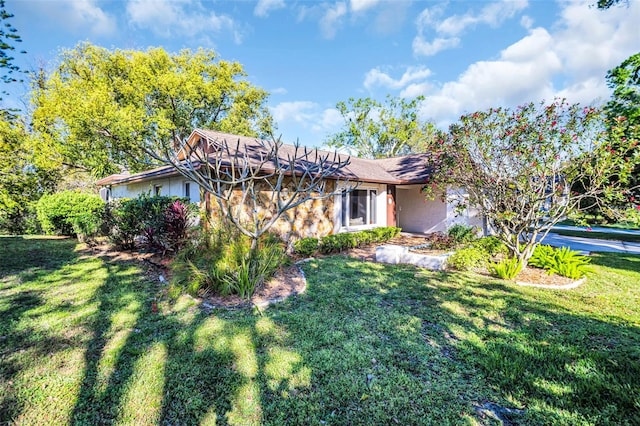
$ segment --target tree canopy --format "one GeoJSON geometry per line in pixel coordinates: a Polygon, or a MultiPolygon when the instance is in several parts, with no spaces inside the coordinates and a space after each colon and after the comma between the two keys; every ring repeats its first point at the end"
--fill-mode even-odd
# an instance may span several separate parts
{"type": "Polygon", "coordinates": [[[547,234],[552,226],[572,212],[588,207],[581,202],[586,199],[603,206],[617,202],[625,197],[623,189],[629,180],[635,164],[640,163],[640,156],[626,157],[622,154],[635,142],[624,139],[615,125],[610,127],[615,130],[606,137],[603,115],[599,109],[556,101],[548,104],[526,104],[515,109],[497,108],[466,115],[450,127],[450,134],[434,152],[439,155],[438,171],[434,175],[433,187],[448,186],[467,190],[452,196],[462,206],[474,205],[486,219],[489,229],[504,242],[518,259],[526,263],[539,239],[547,234]],[[572,189],[578,182],[584,187],[581,193],[572,189]]]}
{"type": "Polygon", "coordinates": [[[146,51],[122,50],[110,50],[83,42],[74,49],[61,53],[60,65],[51,73],[36,80],[33,93],[34,112],[33,117],[34,128],[40,134],[42,145],[56,154],[62,164],[85,169],[98,178],[125,169],[136,171],[148,168],[152,160],[148,152],[160,153],[174,149],[176,141],[184,140],[194,128],[199,127],[250,136],[266,135],[272,131],[272,119],[266,107],[267,92],[251,84],[247,79],[241,63],[219,60],[214,51],[201,49],[196,51],[185,50],[173,55],[160,48],[153,48],[146,51]]]}
{"type": "Polygon", "coordinates": [[[366,158],[383,158],[404,155],[414,152],[423,152],[428,142],[437,137],[438,131],[432,123],[422,123],[418,118],[418,104],[425,98],[419,97],[409,101],[404,99],[387,96],[385,104],[369,98],[355,99],[351,98],[346,102],[338,102],[337,108],[343,117],[345,124],[342,130],[328,139],[327,144],[335,148],[346,148],[351,154],[366,158]]]}
{"type": "MultiPolygon", "coordinates": [[[[3,82],[8,83],[18,81],[15,76],[15,73],[19,72],[20,69],[14,62],[15,57],[11,56],[13,51],[15,50],[15,43],[19,43],[22,41],[17,31],[8,20],[14,16],[14,15],[5,10],[5,0],[0,0],[0,69],[2,73],[1,77],[3,82]]],[[[23,50],[21,53],[25,53],[23,50]]]]}

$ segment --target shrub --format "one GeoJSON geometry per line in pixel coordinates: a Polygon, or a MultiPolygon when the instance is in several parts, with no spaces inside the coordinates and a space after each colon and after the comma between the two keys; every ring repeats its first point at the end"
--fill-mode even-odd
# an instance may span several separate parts
{"type": "Polygon", "coordinates": [[[191,212],[190,204],[182,198],[165,196],[150,196],[146,193],[136,198],[117,200],[112,201],[107,211],[109,234],[111,241],[118,246],[127,249],[134,249],[136,237],[141,236],[143,246],[150,250],[177,250],[184,242],[191,212]]]}
{"type": "Polygon", "coordinates": [[[447,259],[447,264],[453,268],[462,271],[468,270],[482,266],[486,263],[489,256],[487,252],[481,248],[472,246],[458,250],[447,259]]]}
{"type": "Polygon", "coordinates": [[[448,229],[447,234],[453,241],[454,245],[459,245],[468,243],[473,241],[477,239],[477,228],[460,224],[456,224],[448,229]]]}
{"type": "Polygon", "coordinates": [[[168,247],[170,250],[177,251],[183,246],[186,240],[189,227],[189,222],[190,216],[189,205],[180,200],[176,200],[167,206],[164,212],[164,225],[166,232],[165,236],[168,247]]]}
{"type": "Polygon", "coordinates": [[[299,240],[294,243],[294,249],[296,253],[302,256],[310,256],[314,254],[318,251],[319,245],[319,241],[317,238],[309,237],[307,238],[303,238],[299,240]]]}
{"type": "Polygon", "coordinates": [[[511,258],[507,258],[502,261],[498,263],[491,264],[491,269],[494,275],[502,279],[506,279],[510,280],[514,278],[522,269],[522,263],[515,257],[511,258]]]}
{"type": "Polygon", "coordinates": [[[94,233],[99,229],[104,210],[104,202],[98,195],[79,192],[77,191],[64,191],[62,192],[42,196],[38,202],[36,207],[38,220],[40,221],[43,230],[49,234],[57,234],[71,236],[75,236],[84,232],[94,233]]]}
{"type": "Polygon", "coordinates": [[[357,241],[354,233],[342,233],[338,234],[329,235],[323,238],[322,239],[319,246],[320,251],[325,254],[339,252],[352,248],[356,247],[357,241]]]}
{"type": "Polygon", "coordinates": [[[529,265],[545,269],[550,274],[554,273],[563,276],[573,279],[578,279],[582,277],[590,260],[588,257],[581,255],[578,251],[574,251],[566,247],[557,249],[547,245],[537,245],[529,261],[529,265]]]}
{"type": "Polygon", "coordinates": [[[429,246],[431,249],[438,250],[448,250],[454,248],[456,245],[452,237],[442,233],[433,233],[428,236],[429,246]]]}
{"type": "Polygon", "coordinates": [[[185,290],[191,294],[205,293],[210,291],[223,295],[236,294],[243,298],[249,299],[259,287],[274,274],[278,267],[287,261],[283,244],[277,237],[270,235],[265,235],[259,242],[258,248],[254,251],[250,250],[251,240],[246,236],[233,229],[220,226],[210,231],[200,231],[198,238],[188,241],[170,265],[172,272],[172,286],[174,295],[177,290],[185,290]]]}
{"type": "Polygon", "coordinates": [[[484,237],[477,240],[472,243],[472,246],[480,249],[485,251],[488,255],[492,257],[501,254],[507,254],[509,250],[505,244],[497,238],[493,236],[487,236],[489,237],[484,237]]]}

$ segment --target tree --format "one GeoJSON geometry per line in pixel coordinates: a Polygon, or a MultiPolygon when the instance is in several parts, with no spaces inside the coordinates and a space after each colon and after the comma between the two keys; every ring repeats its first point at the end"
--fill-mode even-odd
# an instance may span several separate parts
{"type": "Polygon", "coordinates": [[[418,97],[410,101],[404,99],[387,96],[385,105],[370,98],[357,99],[351,98],[346,102],[338,102],[337,107],[345,122],[343,130],[329,138],[328,145],[337,148],[346,148],[355,155],[365,158],[383,158],[404,155],[414,152],[423,152],[427,142],[437,137],[438,132],[432,123],[421,123],[418,118],[417,107],[424,97],[418,97]]]}
{"type": "MultiPolygon", "coordinates": [[[[640,140],[640,53],[636,53],[608,72],[606,77],[608,85],[613,91],[610,101],[605,105],[604,110],[608,119],[608,123],[614,123],[616,127],[610,129],[612,136],[611,144],[615,146],[618,139],[625,138],[625,140],[640,140]],[[620,138],[619,132],[623,132],[620,138]]],[[[636,165],[625,191],[627,196],[626,203],[632,205],[640,205],[640,165],[636,165]]],[[[626,157],[633,157],[640,150],[639,146],[631,146],[627,152],[621,150],[626,144],[624,140],[622,147],[615,147],[626,157]]]]}
{"type": "Polygon", "coordinates": [[[51,192],[55,187],[60,177],[58,171],[47,168],[45,163],[41,163],[34,158],[30,143],[31,136],[27,131],[24,125],[16,116],[0,115],[0,158],[4,159],[0,163],[0,230],[14,234],[37,231],[37,224],[35,213],[35,203],[43,193],[51,192]]]}
{"type": "Polygon", "coordinates": [[[546,236],[551,227],[571,213],[587,207],[580,204],[586,198],[603,208],[622,199],[624,194],[620,191],[628,181],[634,166],[640,161],[640,156],[626,157],[619,155],[638,141],[625,140],[619,131],[607,138],[602,113],[594,108],[557,101],[546,105],[531,103],[514,109],[498,108],[466,115],[450,127],[450,135],[435,152],[439,155],[438,171],[434,175],[434,185],[464,188],[466,192],[454,196],[461,206],[474,206],[485,217],[489,230],[506,244],[512,254],[526,265],[538,241],[546,236]],[[583,193],[571,190],[578,182],[584,187],[583,193]],[[616,146],[611,143],[612,137],[617,141],[616,146]]]}
{"type": "Polygon", "coordinates": [[[246,81],[244,70],[239,63],[219,60],[213,51],[201,49],[194,52],[186,50],[171,55],[159,47],[145,51],[110,50],[87,43],[62,53],[59,67],[49,75],[38,79],[33,91],[34,115],[34,126],[42,138],[42,143],[57,153],[60,163],[90,171],[97,178],[126,169],[137,171],[149,168],[153,159],[148,152],[159,153],[174,150],[176,141],[185,139],[196,126],[251,136],[267,135],[272,129],[272,121],[265,104],[268,93],[246,81]]]}
{"type": "Polygon", "coordinates": [[[623,3],[628,5],[629,1],[630,0],[597,0],[597,5],[598,9],[605,10],[603,9],[608,9],[615,5],[620,5],[618,4],[623,3]]]}
{"type": "MultiPolygon", "coordinates": [[[[10,53],[15,50],[14,44],[22,41],[16,30],[7,20],[13,17],[14,15],[7,12],[5,8],[5,0],[0,0],[0,67],[3,71],[2,76],[2,81],[5,83],[9,83],[18,81],[15,76],[15,73],[19,72],[20,68],[14,63],[14,58],[10,53]]],[[[22,54],[27,52],[21,51],[22,54]]],[[[3,91],[2,93],[7,93],[3,91]]]]}
{"type": "Polygon", "coordinates": [[[179,149],[161,155],[153,154],[158,161],[171,165],[183,176],[196,183],[208,194],[213,196],[223,217],[251,240],[251,259],[262,235],[269,231],[279,218],[286,212],[312,200],[326,199],[343,191],[337,184],[332,188],[327,186],[329,176],[334,179],[349,162],[349,158],[296,146],[291,149],[284,149],[280,140],[254,140],[247,142],[207,137],[194,147],[185,140],[180,141],[179,149]]]}

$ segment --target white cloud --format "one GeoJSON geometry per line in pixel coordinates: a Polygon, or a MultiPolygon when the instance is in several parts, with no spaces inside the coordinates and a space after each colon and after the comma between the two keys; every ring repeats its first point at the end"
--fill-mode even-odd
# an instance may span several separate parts
{"type": "Polygon", "coordinates": [[[270,92],[271,94],[280,95],[286,94],[288,93],[287,89],[282,87],[277,87],[279,88],[272,89],[270,92]]]}
{"type": "Polygon", "coordinates": [[[493,27],[496,27],[506,20],[513,17],[516,13],[522,10],[528,6],[527,0],[507,0],[487,4],[476,16],[470,12],[463,15],[454,15],[437,24],[436,29],[437,33],[450,36],[460,35],[467,27],[479,24],[487,24],[493,27]]]}
{"type": "Polygon", "coordinates": [[[105,12],[98,6],[94,0],[79,0],[68,3],[71,8],[70,13],[67,17],[70,21],[81,22],[87,27],[89,27],[94,34],[102,35],[106,35],[114,33],[116,29],[116,22],[114,18],[105,12]]]}
{"type": "Polygon", "coordinates": [[[230,32],[237,44],[242,42],[242,34],[234,20],[226,15],[219,15],[212,11],[206,10],[198,0],[129,0],[126,9],[130,23],[140,28],[149,29],[161,37],[184,36],[193,37],[199,35],[206,35],[212,33],[230,32]]]}
{"type": "Polygon", "coordinates": [[[473,27],[479,24],[485,24],[495,28],[528,6],[527,0],[504,0],[485,5],[477,15],[469,12],[463,15],[454,15],[442,20],[439,20],[444,11],[442,5],[423,10],[416,20],[417,28],[417,34],[413,41],[413,51],[416,56],[431,56],[441,51],[459,46],[460,42],[459,36],[469,27],[473,27]],[[433,29],[436,35],[432,41],[428,41],[425,33],[433,29]]]}
{"type": "Polygon", "coordinates": [[[338,128],[344,124],[344,120],[341,114],[337,109],[333,108],[329,108],[322,111],[320,118],[316,123],[312,125],[312,130],[316,132],[334,133],[338,128]]]}
{"type": "Polygon", "coordinates": [[[36,13],[46,16],[48,21],[53,21],[58,23],[66,29],[76,32],[80,32],[86,36],[88,33],[99,36],[109,36],[114,34],[117,30],[117,22],[115,17],[105,11],[97,4],[97,0],[63,0],[54,2],[38,2],[36,13]]]}
{"type": "MultiPolygon", "coordinates": [[[[308,101],[281,102],[270,109],[275,121],[278,125],[282,124],[288,127],[292,124],[299,125],[301,128],[309,130],[317,134],[326,134],[335,133],[344,123],[342,116],[338,110],[334,108],[329,108],[323,109],[316,103],[308,101]]],[[[307,143],[309,143],[313,141],[301,141],[307,143]]]]}
{"type": "Polygon", "coordinates": [[[378,67],[367,72],[364,82],[364,86],[369,90],[376,86],[380,86],[391,89],[401,89],[413,82],[424,80],[431,75],[431,71],[427,68],[423,66],[418,67],[409,67],[399,79],[394,79],[388,74],[382,71],[378,67]]]}
{"type": "Polygon", "coordinates": [[[292,121],[299,123],[305,123],[310,121],[314,116],[318,107],[316,103],[309,101],[294,101],[292,102],[284,102],[280,103],[274,107],[270,108],[274,118],[278,122],[292,121]]]}
{"type": "Polygon", "coordinates": [[[464,113],[495,106],[511,106],[530,101],[550,100],[556,97],[565,97],[570,102],[579,102],[585,104],[605,100],[611,95],[605,80],[606,72],[638,50],[637,24],[640,20],[640,2],[631,2],[628,7],[614,8],[607,11],[600,11],[582,2],[564,3],[559,19],[547,28],[531,28],[528,35],[504,49],[496,60],[479,61],[472,64],[455,80],[442,83],[435,90],[424,82],[425,87],[411,86],[413,94],[427,94],[421,111],[424,118],[436,120],[440,127],[445,127],[464,113]]]}
{"type": "Polygon", "coordinates": [[[414,37],[412,47],[415,55],[428,56],[432,56],[441,51],[457,47],[460,43],[460,39],[456,37],[450,38],[436,38],[431,42],[426,41],[421,35],[414,37]]]}
{"type": "Polygon", "coordinates": [[[526,15],[525,15],[521,17],[520,24],[522,27],[528,30],[529,30],[533,27],[534,21],[532,18],[526,15]]]}
{"type": "Polygon", "coordinates": [[[254,15],[260,17],[267,17],[270,11],[280,9],[285,7],[285,0],[259,0],[254,10],[254,15]]]}
{"type": "Polygon", "coordinates": [[[338,27],[341,25],[343,17],[347,14],[347,9],[346,4],[342,2],[338,2],[332,6],[328,7],[324,14],[319,23],[321,31],[323,35],[326,39],[333,39],[337,32],[338,27]]]}
{"type": "Polygon", "coordinates": [[[381,1],[379,0],[350,0],[350,9],[355,13],[364,11],[370,9],[375,6],[381,1]]]}

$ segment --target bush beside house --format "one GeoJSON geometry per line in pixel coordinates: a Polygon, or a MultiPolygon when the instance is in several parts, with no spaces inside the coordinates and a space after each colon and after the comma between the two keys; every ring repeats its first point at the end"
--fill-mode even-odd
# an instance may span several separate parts
{"type": "Polygon", "coordinates": [[[105,206],[104,202],[98,195],[73,191],[64,191],[57,193],[42,196],[36,206],[37,216],[44,232],[48,234],[53,234],[70,236],[89,237],[96,235],[99,231],[105,206]]]}

